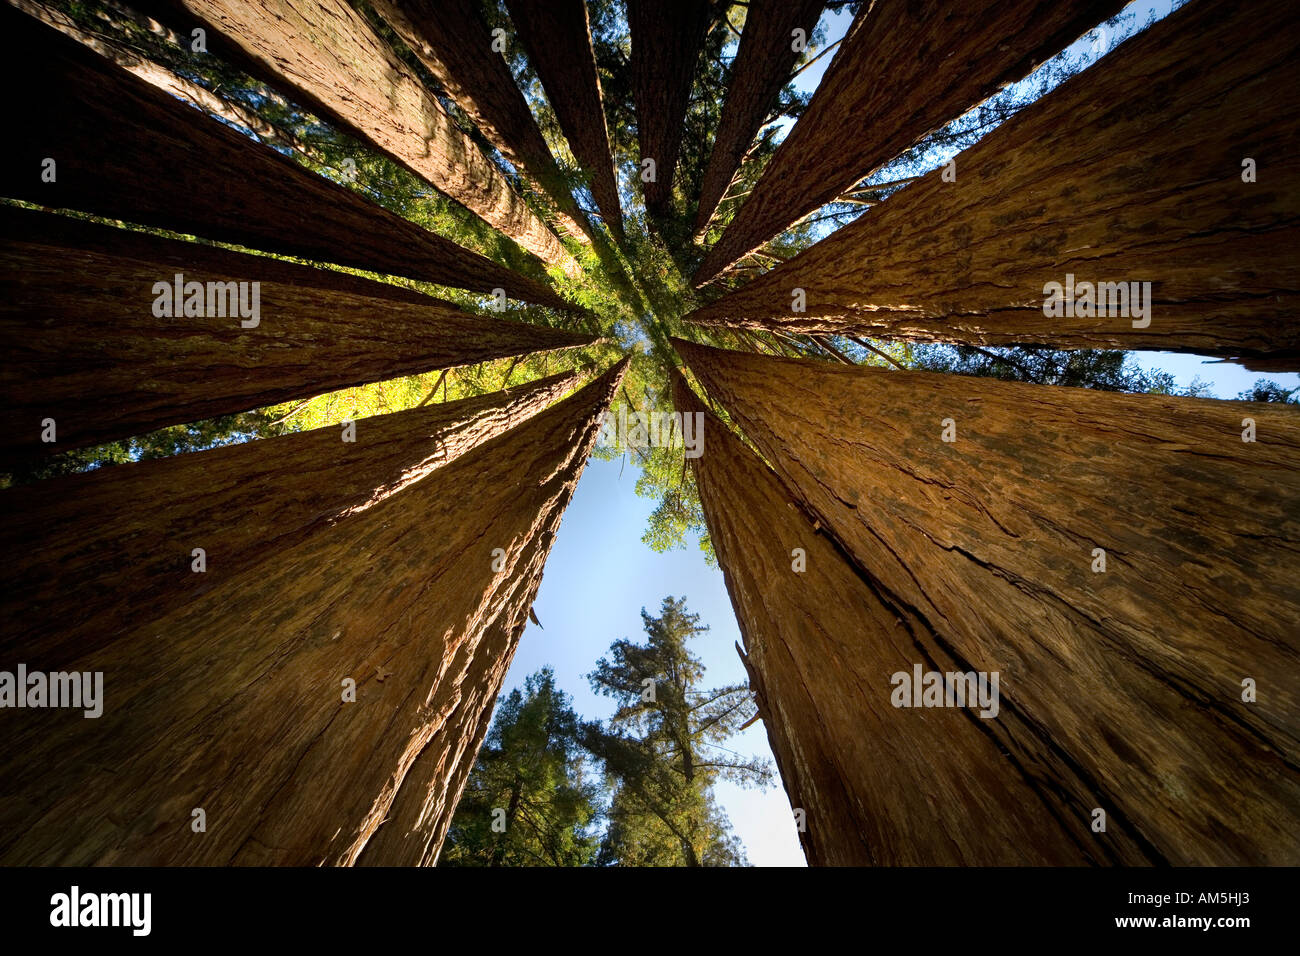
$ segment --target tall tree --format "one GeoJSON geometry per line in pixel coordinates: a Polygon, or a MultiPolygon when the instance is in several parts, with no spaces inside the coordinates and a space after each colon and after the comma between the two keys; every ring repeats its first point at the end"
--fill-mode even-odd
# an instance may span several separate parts
{"type": "Polygon", "coordinates": [[[1256,91],[1300,86],[1300,37],[1296,4],[1280,0],[1246,7],[1200,0],[1180,9],[1028,107],[941,169],[936,169],[803,253],[693,314],[694,322],[796,331],[827,331],[972,345],[1036,343],[1058,348],[1148,348],[1239,358],[1249,367],[1274,370],[1300,367],[1300,331],[1287,318],[1296,308],[1300,266],[1293,252],[1300,233],[1300,126],[1256,91]]]}
{"type": "Polygon", "coordinates": [[[449,97],[466,113],[480,131],[517,170],[537,184],[555,204],[557,217],[569,236],[585,243],[592,228],[576,202],[503,56],[504,48],[490,32],[478,0],[372,0],[376,10],[429,71],[449,97]]]}
{"type": "Polygon", "coordinates": [[[133,462],[7,490],[2,497],[9,514],[0,533],[0,545],[16,552],[38,537],[43,545],[29,560],[0,565],[0,607],[13,624],[0,639],[0,654],[20,651],[56,667],[114,640],[127,630],[167,613],[308,537],[320,528],[371,508],[486,441],[532,417],[579,384],[579,376],[571,372],[482,396],[356,420],[353,442],[345,442],[337,428],[324,428],[149,461],[133,462]],[[203,548],[205,569],[201,575],[188,572],[194,547],[203,548]],[[69,579],[77,581],[78,601],[71,609],[62,603],[69,579]]]}
{"type": "Polygon", "coordinates": [[[181,8],[229,41],[250,68],[390,156],[547,263],[575,274],[578,265],[542,218],[530,208],[505,175],[453,121],[434,96],[356,9],[342,0],[143,0],[146,9],[181,8]]]}
{"type": "Polygon", "coordinates": [[[614,784],[608,827],[597,861],[605,865],[737,865],[744,856],[713,796],[713,784],[720,779],[746,785],[766,785],[772,772],[764,761],[733,756],[722,746],[753,714],[753,703],[745,683],[703,689],[704,668],[687,647],[687,641],[708,630],[680,599],[664,598],[658,617],[641,610],[647,643],[616,640],[589,677],[593,690],[618,702],[618,710],[606,724],[590,723],[584,726],[584,745],[601,761],[614,784]]]}
{"type": "Polygon", "coordinates": [[[475,731],[494,698],[513,644],[491,644],[500,633],[517,641],[554,536],[597,434],[600,419],[624,371],[623,364],[573,395],[358,514],[327,526],[184,605],[77,660],[82,669],[101,672],[110,701],[97,721],[73,712],[18,711],[9,723],[13,746],[0,756],[0,861],[89,863],[348,865],[362,857],[374,864],[411,865],[435,859],[464,779],[457,769],[474,758],[475,731]],[[205,810],[206,831],[194,826],[196,807],[205,810]],[[24,773],[32,761],[48,772],[24,773]]]}
{"type": "Polygon", "coordinates": [[[599,785],[584,775],[585,754],[580,745],[580,722],[569,697],[556,686],[553,671],[548,667],[526,677],[523,689],[516,688],[502,700],[453,818],[439,865],[457,866],[574,866],[590,864],[597,850],[597,837],[589,830],[598,813],[599,785]]]}
{"type": "Polygon", "coordinates": [[[715,210],[782,88],[791,79],[791,69],[812,34],[824,5],[822,0],[750,0],[738,50],[729,77],[726,99],[702,180],[694,227],[696,236],[703,234],[715,210]],[[801,29],[803,44],[798,42],[801,29]]]}
{"type": "Polygon", "coordinates": [[[165,426],[226,415],[351,385],[545,350],[592,344],[592,336],[476,315],[439,300],[306,266],[164,238],[123,233],[121,229],[24,210],[0,209],[0,236],[7,240],[0,254],[0,342],[8,358],[0,383],[6,414],[0,432],[0,459],[34,457],[123,438],[165,426]],[[43,422],[55,421],[51,443],[43,422]],[[126,249],[120,255],[115,246],[119,234],[126,249]]]}
{"type": "Polygon", "coordinates": [[[700,51],[716,7],[714,0],[627,0],[627,15],[631,36],[631,74],[641,163],[653,160],[653,178],[649,178],[643,164],[641,181],[647,210],[658,217],[671,211],[673,177],[677,165],[685,115],[700,51]]]}
{"type": "Polygon", "coordinates": [[[66,36],[5,4],[0,7],[0,73],[11,96],[14,124],[24,132],[0,157],[5,196],[53,207],[67,208],[262,250],[485,292],[501,287],[511,297],[562,309],[572,307],[543,283],[508,269],[373,203],[353,191],[305,170],[292,160],[192,108],[66,36]],[[18,96],[18,90],[38,84],[40,96],[18,96]]]}
{"type": "Polygon", "coordinates": [[[1300,661],[1292,620],[1300,616],[1300,583],[1295,579],[1293,542],[1300,531],[1300,412],[1293,407],[1084,390],[748,355],[677,342],[693,373],[802,503],[862,572],[901,598],[970,670],[1003,673],[1002,700],[1035,722],[1159,855],[1178,864],[1295,860],[1300,734],[1294,719],[1300,688],[1283,683],[1256,697],[1257,674],[1292,673],[1300,661]]]}
{"type": "Polygon", "coordinates": [[[701,285],[804,215],[836,198],[867,174],[1007,84],[1021,79],[1041,62],[1123,7],[1126,0],[1069,0],[1045,6],[1037,0],[965,0],[957,5],[944,0],[882,0],[862,6],[804,115],[782,143],[747,200],[694,275],[694,284],[701,285]]]}
{"type": "Polygon", "coordinates": [[[1149,863],[1141,845],[1114,823],[1104,844],[1089,831],[1090,795],[1068,763],[1052,752],[1017,713],[1001,712],[997,721],[981,720],[975,700],[960,709],[906,710],[890,706],[891,674],[912,669],[937,642],[918,615],[858,573],[801,509],[790,506],[792,496],[766,465],[704,407],[678,374],[673,396],[680,411],[704,416],[708,453],[691,460],[744,642],[742,654],[810,865],[1039,865],[1112,862],[1149,863]]]}
{"type": "Polygon", "coordinates": [[[590,181],[591,192],[608,227],[619,242],[623,240],[623,220],[604,107],[600,79],[596,65],[586,0],[505,0],[511,20],[517,30],[570,148],[590,181]]]}

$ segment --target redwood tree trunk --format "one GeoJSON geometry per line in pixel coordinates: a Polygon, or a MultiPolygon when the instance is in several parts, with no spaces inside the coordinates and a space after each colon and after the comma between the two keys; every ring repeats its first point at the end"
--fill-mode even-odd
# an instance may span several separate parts
{"type": "Polygon", "coordinates": [[[808,106],[768,164],[755,187],[695,274],[694,284],[701,285],[808,214],[841,195],[867,175],[1008,84],[1019,79],[1125,5],[1125,0],[1075,0],[1046,4],[1038,0],[881,0],[863,7],[842,42],[808,106]]]}
{"type": "Polygon", "coordinates": [[[14,128],[22,131],[0,155],[0,178],[5,196],[53,207],[63,207],[269,251],[484,292],[503,287],[509,296],[556,308],[573,308],[544,284],[503,267],[370,202],[357,193],[307,171],[289,159],[214,120],[6,4],[0,8],[0,69],[14,128]],[[43,161],[56,160],[56,181],[42,182],[43,161]]]}
{"type": "Polygon", "coordinates": [[[624,236],[618,189],[585,0],[506,0],[507,9],[575,158],[590,177],[590,188],[606,224],[620,243],[624,236]]]}
{"type": "Polygon", "coordinates": [[[697,236],[704,233],[712,216],[781,90],[791,78],[791,73],[799,52],[794,47],[793,31],[798,27],[810,38],[824,6],[823,0],[750,0],[738,50],[730,72],[726,99],[702,182],[694,229],[697,236]]]}
{"type": "Polygon", "coordinates": [[[0,494],[6,515],[0,539],[11,554],[23,553],[37,539],[41,547],[21,560],[0,565],[1,606],[11,625],[0,639],[0,656],[28,653],[55,669],[115,640],[131,629],[182,606],[323,528],[369,509],[488,440],[531,418],[578,383],[578,374],[566,373],[499,393],[362,419],[356,423],[356,442],[344,443],[336,426],[162,459],[121,465],[10,489],[0,494]],[[192,572],[192,548],[204,548],[207,569],[201,574],[192,572]],[[76,606],[64,606],[70,580],[76,583],[76,606]]]}
{"type": "MultiPolygon", "coordinates": [[[[30,458],[142,434],[163,426],[196,421],[400,376],[594,342],[591,336],[470,314],[440,300],[409,301],[385,291],[380,297],[328,288],[335,281],[324,271],[157,237],[132,236],[132,257],[113,253],[116,229],[92,224],[58,224],[55,229],[83,234],[73,248],[39,237],[23,241],[24,220],[50,218],[49,214],[12,211],[0,218],[8,235],[0,254],[0,345],[7,358],[0,380],[0,398],[6,407],[0,442],[0,458],[30,458]],[[260,283],[257,325],[246,329],[229,296],[214,297],[208,316],[177,315],[174,291],[177,273],[189,283],[245,282],[250,306],[253,281],[260,283]],[[57,442],[42,442],[43,420],[55,420],[57,442]],[[170,303],[171,316],[157,316],[159,297],[170,303]],[[160,281],[169,292],[154,290],[160,281]]],[[[352,279],[357,286],[381,286],[352,279]]]]}
{"type": "Polygon", "coordinates": [[[235,45],[252,68],[321,115],[341,124],[546,262],[575,275],[579,267],[544,221],[526,205],[502,172],[449,117],[422,83],[347,0],[145,0],[145,7],[181,8],[235,45]]]}
{"type": "MultiPolygon", "coordinates": [[[[78,660],[79,669],[104,672],[105,712],[93,722],[68,711],[13,710],[7,751],[0,765],[0,858],[7,863],[101,863],[310,865],[354,863],[389,815],[416,762],[435,747],[471,761],[458,712],[473,705],[474,727],[491,695],[474,692],[491,666],[482,641],[498,621],[516,621],[546,547],[539,544],[550,515],[567,503],[625,363],[579,393],[468,453],[408,489],[317,533],[223,583],[193,602],[78,660]],[[195,833],[188,824],[195,807],[206,811],[207,832],[195,833]],[[342,702],[341,681],[356,679],[356,702],[342,702]],[[505,551],[501,571],[492,570],[494,547],[505,551]]],[[[443,785],[458,778],[458,767],[447,761],[443,785]]]]}
{"type": "Polygon", "coordinates": [[[1042,344],[1053,347],[1177,350],[1261,362],[1271,369],[1300,368],[1300,327],[1291,319],[1300,303],[1300,134],[1294,104],[1264,94],[1267,90],[1300,88],[1300,7],[1279,1],[1240,7],[1201,0],[1182,8],[1011,119],[955,160],[957,182],[944,182],[938,169],[789,262],[693,314],[696,322],[798,331],[822,331],[974,345],[1042,344]],[[1088,282],[1150,282],[1148,325],[1132,315],[1046,315],[1047,282],[1067,283],[1067,274],[1088,282]],[[1258,182],[1243,182],[1243,156],[1258,162],[1258,182]],[[795,288],[806,290],[806,312],[793,312],[795,288]]]}
{"type": "Polygon", "coordinates": [[[585,243],[592,227],[579,208],[562,175],[537,123],[503,56],[492,49],[494,40],[476,0],[373,0],[375,10],[430,71],[446,93],[468,114],[481,133],[519,170],[527,175],[554,201],[567,234],[585,243]]]}
{"type": "Polygon", "coordinates": [[[933,632],[901,602],[861,576],[824,534],[820,535],[775,475],[714,416],[676,375],[675,402],[680,412],[704,414],[704,454],[692,461],[700,498],[747,651],[742,655],[792,807],[805,813],[801,842],[811,865],[1065,865],[1151,862],[1138,843],[1115,822],[1105,842],[1095,840],[1088,827],[1092,796],[1066,760],[1020,715],[1005,710],[995,722],[979,718],[975,708],[920,711],[891,706],[891,675],[922,663],[926,669],[956,669],[933,632]]]}
{"type": "Polygon", "coordinates": [[[679,154],[684,121],[698,58],[709,27],[714,7],[710,0],[627,0],[627,16],[631,37],[631,63],[632,88],[641,158],[655,160],[655,181],[641,182],[647,210],[658,217],[671,211],[672,193],[671,184],[679,154]]]}
{"type": "Polygon", "coordinates": [[[1108,806],[1164,860],[1181,865],[1300,862],[1299,687],[1282,677],[1300,668],[1294,623],[1300,614],[1300,412],[1293,408],[999,382],[971,377],[876,370],[724,352],[679,341],[677,347],[701,382],[860,570],[914,611],[968,669],[1000,672],[1003,704],[1026,716],[1076,764],[1101,808],[1108,806]],[[1254,419],[1258,441],[1243,442],[1243,417],[1254,419]],[[1245,679],[1258,683],[1258,700],[1243,702],[1245,679]]]}

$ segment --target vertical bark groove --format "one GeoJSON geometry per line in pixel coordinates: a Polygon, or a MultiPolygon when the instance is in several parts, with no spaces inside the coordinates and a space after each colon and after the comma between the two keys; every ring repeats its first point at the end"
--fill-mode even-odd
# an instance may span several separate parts
{"type": "MultiPolygon", "coordinates": [[[[705,414],[705,451],[692,463],[709,527],[745,643],[744,663],[761,701],[760,710],[794,809],[805,811],[804,849],[811,865],[1068,865],[1109,861],[1109,851],[1088,832],[1088,793],[1038,736],[1014,715],[1002,714],[996,731],[970,709],[903,710],[890,705],[892,673],[911,673],[915,662],[937,670],[941,651],[925,624],[863,580],[828,538],[817,533],[776,476],[698,401],[679,377],[674,392],[678,410],[705,414]],[[805,570],[793,571],[793,548],[804,549],[805,570]],[[1065,785],[1056,791],[1041,785],[1044,778],[1065,785]]],[[[1110,839],[1120,845],[1124,863],[1150,862],[1113,824],[1110,839]]]]}
{"type": "Polygon", "coordinates": [[[592,227],[579,208],[565,181],[528,105],[502,55],[492,49],[494,39],[475,0],[373,0],[376,11],[425,65],[450,97],[470,116],[476,126],[516,169],[525,174],[554,200],[565,232],[585,244],[592,227]]]}

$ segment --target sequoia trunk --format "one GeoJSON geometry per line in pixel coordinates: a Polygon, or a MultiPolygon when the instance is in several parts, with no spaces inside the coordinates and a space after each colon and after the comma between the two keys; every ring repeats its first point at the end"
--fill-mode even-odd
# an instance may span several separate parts
{"type": "Polygon", "coordinates": [[[886,371],[731,353],[678,341],[676,345],[697,377],[858,568],[911,608],[970,671],[1001,673],[1001,699],[1044,731],[1075,762],[1091,793],[1167,861],[1183,865],[1300,862],[1299,687],[1268,675],[1295,674],[1300,664],[1293,621],[1300,618],[1300,583],[1294,575],[1300,538],[1300,411],[1292,408],[1009,383],[962,376],[886,371]]]}

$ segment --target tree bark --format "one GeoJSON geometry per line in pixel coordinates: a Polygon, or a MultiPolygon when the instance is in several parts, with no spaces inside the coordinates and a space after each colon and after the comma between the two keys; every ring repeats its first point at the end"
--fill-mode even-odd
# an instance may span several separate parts
{"type": "Polygon", "coordinates": [[[585,0],[506,0],[506,7],[575,158],[590,177],[590,189],[605,222],[618,242],[623,242],[624,235],[616,172],[609,137],[585,0]]]}
{"type": "Polygon", "coordinates": [[[654,159],[656,180],[642,183],[647,211],[656,216],[668,215],[672,204],[672,181],[679,154],[684,122],[697,62],[714,10],[714,4],[708,0],[627,0],[627,16],[631,37],[630,69],[641,159],[654,159]]]}
{"type": "Polygon", "coordinates": [[[23,131],[0,156],[5,196],[53,207],[68,208],[273,252],[485,292],[502,287],[509,296],[559,309],[574,308],[544,284],[501,266],[372,203],[351,190],[304,170],[290,159],[213,120],[52,29],[5,5],[0,11],[0,63],[15,128],[23,131]],[[56,160],[57,181],[42,182],[43,161],[56,160]],[[19,95],[38,84],[41,96],[19,95]]]}
{"type": "Polygon", "coordinates": [[[251,70],[288,91],[318,114],[339,123],[550,265],[557,265],[573,276],[579,267],[551,230],[511,186],[504,173],[455,124],[419,79],[346,0],[144,0],[145,8],[184,10],[237,47],[251,70]]]}
{"type": "MultiPolygon", "coordinates": [[[[80,669],[104,672],[105,713],[93,722],[66,711],[13,710],[0,779],[0,859],[12,864],[347,865],[356,861],[393,809],[414,764],[435,748],[474,758],[463,746],[458,712],[473,705],[476,721],[491,695],[471,693],[494,667],[482,642],[497,621],[516,621],[550,543],[539,543],[548,519],[568,501],[626,362],[577,394],[462,456],[404,491],[311,536],[112,644],[79,659],[80,669]],[[356,702],[341,702],[340,681],[351,676],[357,683],[356,702]],[[206,833],[187,826],[195,807],[206,810],[206,833]],[[491,568],[494,547],[506,552],[500,572],[491,568]]],[[[458,775],[447,762],[446,781],[458,775]]]]}
{"type": "Polygon", "coordinates": [[[1300,328],[1290,319],[1300,304],[1300,139],[1294,110],[1260,91],[1300,87],[1300,38],[1295,5],[1275,2],[1236,8],[1201,0],[1184,7],[1026,109],[956,159],[957,182],[944,182],[938,169],[789,262],[693,314],[694,321],[798,332],[819,331],[971,345],[1043,344],[1056,348],[1160,349],[1262,361],[1270,368],[1300,368],[1300,328]],[[1066,284],[1068,275],[1093,282],[1150,282],[1148,328],[1130,315],[1046,316],[1047,282],[1066,284]],[[1242,182],[1242,156],[1259,161],[1259,182],[1242,182]],[[805,289],[807,311],[792,312],[794,288],[805,289]]]}
{"type": "Polygon", "coordinates": [[[1300,687],[1276,675],[1295,674],[1300,663],[1292,621],[1300,618],[1300,414],[1293,408],[1008,383],[969,377],[867,369],[732,353],[674,341],[693,372],[863,574],[911,608],[969,670],[1000,672],[1003,707],[1024,715],[1069,756],[1098,802],[1166,861],[1176,864],[1267,864],[1300,862],[1300,777],[1297,773],[1300,687]],[[1256,422],[1258,441],[1242,441],[1243,416],[1256,422]],[[1253,703],[1242,700],[1247,677],[1263,688],[1253,703]],[[1097,548],[1110,563],[1100,572],[1097,548]]]}
{"type": "Polygon", "coordinates": [[[788,83],[799,52],[794,49],[793,30],[802,28],[808,38],[818,23],[824,0],[750,0],[744,28],[729,79],[726,99],[702,182],[694,229],[697,237],[705,232],[712,216],[782,88],[788,83]]]}
{"type": "Polygon", "coordinates": [[[0,379],[0,398],[7,407],[0,439],[0,460],[35,457],[143,434],[162,426],[197,421],[376,381],[499,358],[593,343],[591,336],[470,314],[440,300],[409,301],[399,293],[365,294],[380,284],[354,280],[357,292],[332,289],[334,273],[179,241],[136,234],[126,238],[133,256],[112,253],[119,230],[96,224],[53,222],[55,231],[80,233],[77,244],[65,248],[54,237],[25,237],[28,220],[56,219],[45,213],[10,210],[0,218],[6,241],[0,252],[0,346],[8,357],[0,379]],[[206,317],[175,315],[173,289],[177,273],[188,282],[243,282],[251,302],[252,282],[260,282],[260,316],[256,327],[245,329],[233,303],[223,296],[206,317]],[[167,285],[172,317],[157,317],[155,282],[167,285]],[[57,425],[56,443],[42,442],[42,422],[51,417],[57,425]]]}
{"type": "Polygon", "coordinates": [[[479,4],[473,0],[374,0],[374,8],[438,81],[448,96],[468,114],[480,131],[521,172],[553,199],[566,234],[586,244],[592,228],[570,191],[524,97],[502,55],[492,49],[494,39],[485,22],[479,4]]]}
{"type": "Polygon", "coordinates": [[[0,641],[0,653],[37,655],[51,670],[72,663],[77,656],[112,643],[125,632],[188,603],[325,527],[364,512],[488,440],[531,418],[578,383],[579,375],[569,372],[504,392],[358,420],[355,443],[343,443],[339,428],[329,427],[162,459],[120,465],[10,489],[0,494],[7,517],[0,537],[14,555],[26,552],[32,541],[40,541],[39,551],[0,567],[0,605],[12,623],[0,641]],[[207,566],[203,575],[191,572],[192,548],[205,550],[207,566]],[[76,582],[76,607],[64,606],[70,582],[76,582]]]}
{"type": "MultiPolygon", "coordinates": [[[[204,87],[177,74],[125,44],[116,42],[101,34],[85,30],[71,17],[59,10],[28,0],[9,0],[10,4],[97,52],[132,74],[210,114],[247,129],[261,140],[311,155],[314,151],[290,132],[280,128],[239,104],[221,98],[204,87]]],[[[182,43],[187,42],[171,30],[171,42],[182,43]]]]}
{"type": "Polygon", "coordinates": [[[805,112],[772,157],[754,189],[694,275],[694,284],[702,285],[794,223],[829,202],[933,132],[1010,83],[1015,82],[1098,23],[1122,9],[1126,0],[1073,0],[1045,5],[1037,0],[969,0],[956,4],[942,0],[884,0],[863,7],[843,40],[805,112]]]}
{"type": "Polygon", "coordinates": [[[860,576],[826,535],[818,533],[777,477],[710,413],[676,374],[675,403],[682,414],[703,414],[706,453],[691,461],[709,529],[745,644],[742,655],[792,807],[806,814],[800,840],[811,865],[1066,865],[1150,862],[1138,843],[1112,823],[1108,842],[1098,842],[1088,829],[1091,795],[1051,743],[1016,714],[1003,712],[998,721],[984,721],[969,709],[904,710],[890,706],[891,674],[952,664],[936,636],[903,603],[860,576]],[[803,549],[804,570],[794,571],[795,548],[803,549]]]}

